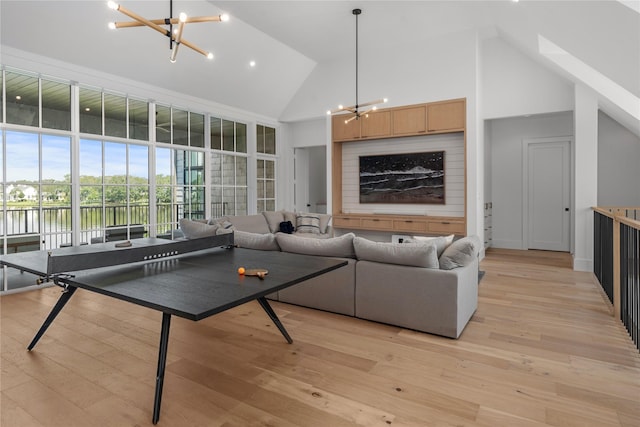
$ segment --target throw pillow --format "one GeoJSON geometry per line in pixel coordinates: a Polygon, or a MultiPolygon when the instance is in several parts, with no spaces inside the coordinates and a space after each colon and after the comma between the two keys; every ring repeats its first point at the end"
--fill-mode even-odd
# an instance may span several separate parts
{"type": "Polygon", "coordinates": [[[284,221],[284,216],[282,211],[273,212],[269,211],[263,211],[262,213],[266,220],[270,229],[271,233],[275,233],[279,231],[279,224],[284,221]]]}
{"type": "Polygon", "coordinates": [[[200,221],[196,221],[185,218],[179,219],[179,226],[182,231],[184,235],[187,239],[199,238],[203,237],[214,236],[217,234],[218,226],[216,225],[209,225],[200,221]]]}
{"type": "Polygon", "coordinates": [[[374,242],[361,237],[356,237],[353,242],[357,259],[376,262],[411,266],[437,269],[439,266],[436,245],[430,242],[420,243],[402,243],[374,242]]]}
{"type": "Polygon", "coordinates": [[[282,251],[301,254],[322,256],[348,258],[355,258],[353,243],[355,235],[350,233],[337,237],[325,239],[318,239],[304,238],[277,232],[276,237],[277,241],[282,251]]]}
{"type": "Polygon", "coordinates": [[[441,269],[448,270],[460,267],[464,267],[472,262],[477,258],[480,247],[480,240],[475,236],[467,236],[454,242],[445,249],[439,260],[441,269]]]}
{"type": "Polygon", "coordinates": [[[295,228],[291,222],[292,221],[282,221],[279,225],[279,231],[283,233],[290,234],[292,234],[295,228]]]}
{"type": "Polygon", "coordinates": [[[302,213],[297,216],[296,223],[296,230],[301,233],[309,233],[320,234],[320,219],[317,215],[302,213]]]}
{"type": "Polygon", "coordinates": [[[276,240],[276,235],[268,233],[267,234],[253,233],[236,230],[234,233],[234,243],[237,247],[244,248],[268,251],[279,251],[280,248],[276,240]]]}
{"type": "Polygon", "coordinates": [[[313,215],[318,216],[320,220],[320,224],[319,225],[320,229],[320,233],[323,234],[327,233],[327,229],[330,221],[331,219],[331,215],[327,214],[319,214],[315,213],[311,215],[313,215]]]}
{"type": "Polygon", "coordinates": [[[448,236],[413,236],[408,238],[403,242],[408,243],[433,242],[436,246],[438,259],[444,251],[453,241],[455,236],[452,234],[448,236]]]}

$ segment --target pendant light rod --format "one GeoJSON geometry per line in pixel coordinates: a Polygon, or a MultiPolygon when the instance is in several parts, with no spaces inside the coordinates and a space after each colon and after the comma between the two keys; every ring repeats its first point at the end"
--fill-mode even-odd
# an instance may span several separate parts
{"type": "Polygon", "coordinates": [[[362,13],[361,9],[357,8],[352,10],[353,15],[355,15],[356,23],[355,28],[356,32],[355,37],[355,100],[356,102],[355,104],[356,116],[358,112],[358,16],[362,13]]]}
{"type": "Polygon", "coordinates": [[[355,106],[345,107],[341,105],[336,109],[327,111],[328,116],[329,115],[342,112],[349,112],[353,114],[349,119],[345,120],[345,124],[346,124],[353,120],[357,120],[362,116],[368,114],[368,113],[377,109],[377,104],[386,103],[387,99],[385,98],[370,102],[359,104],[359,39],[358,16],[362,13],[361,9],[357,8],[352,10],[352,14],[355,15],[356,20],[355,31],[356,31],[355,38],[355,106]],[[371,108],[363,112],[359,111],[360,107],[371,106],[371,108]]]}

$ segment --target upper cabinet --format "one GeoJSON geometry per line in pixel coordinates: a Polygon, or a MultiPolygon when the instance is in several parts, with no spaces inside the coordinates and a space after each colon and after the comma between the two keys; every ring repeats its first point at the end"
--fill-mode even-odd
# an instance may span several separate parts
{"type": "Polygon", "coordinates": [[[332,135],[333,141],[347,141],[360,139],[361,134],[360,121],[355,119],[345,123],[350,118],[355,114],[340,114],[332,117],[332,135]]]}
{"type": "Polygon", "coordinates": [[[376,112],[371,112],[364,115],[359,119],[361,128],[361,138],[371,138],[388,137],[391,132],[391,111],[374,111],[376,112]]]}
{"type": "Polygon", "coordinates": [[[432,133],[452,132],[465,131],[466,103],[465,99],[452,100],[377,110],[345,123],[354,114],[340,114],[332,117],[332,138],[334,142],[340,142],[410,136],[432,133]]]}
{"type": "Polygon", "coordinates": [[[393,135],[396,136],[413,135],[427,132],[426,131],[426,121],[427,117],[426,110],[426,105],[415,106],[395,109],[393,111],[393,135]]]}
{"type": "Polygon", "coordinates": [[[428,132],[434,132],[464,130],[465,126],[465,100],[453,100],[427,104],[427,116],[428,132]]]}

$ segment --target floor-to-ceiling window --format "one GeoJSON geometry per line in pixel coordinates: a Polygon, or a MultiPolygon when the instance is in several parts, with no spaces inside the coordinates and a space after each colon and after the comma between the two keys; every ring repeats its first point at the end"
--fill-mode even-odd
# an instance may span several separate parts
{"type": "Polygon", "coordinates": [[[82,243],[94,243],[103,241],[106,235],[106,231],[115,229],[122,230],[124,234],[137,226],[144,226],[147,233],[150,222],[149,146],[81,138],[79,146],[80,204],[80,230],[82,243]]]}
{"type": "Polygon", "coordinates": [[[261,126],[260,148],[256,150],[248,138],[248,124],[208,113],[146,100],[100,87],[89,86],[31,72],[6,68],[0,64],[0,120],[3,124],[0,154],[0,201],[0,250],[5,253],[101,242],[116,229],[124,230],[123,238],[134,237],[131,230],[142,228],[145,236],[171,237],[181,217],[199,218],[246,214],[255,209],[252,190],[248,177],[253,181],[257,162],[259,169],[259,210],[275,208],[275,129],[261,126]]]}
{"type": "Polygon", "coordinates": [[[218,118],[210,117],[211,139],[211,217],[220,217],[226,215],[240,215],[247,214],[247,128],[246,124],[218,118]]]}
{"type": "Polygon", "coordinates": [[[276,211],[276,129],[274,128],[262,125],[257,125],[257,212],[268,211],[276,211]]]}

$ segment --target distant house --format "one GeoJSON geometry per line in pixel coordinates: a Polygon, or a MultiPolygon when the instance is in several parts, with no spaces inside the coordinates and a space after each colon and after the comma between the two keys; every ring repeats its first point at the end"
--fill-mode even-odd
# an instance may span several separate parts
{"type": "Polygon", "coordinates": [[[37,190],[32,186],[22,184],[14,185],[12,184],[7,187],[7,197],[9,201],[36,201],[38,194],[37,190]]]}

